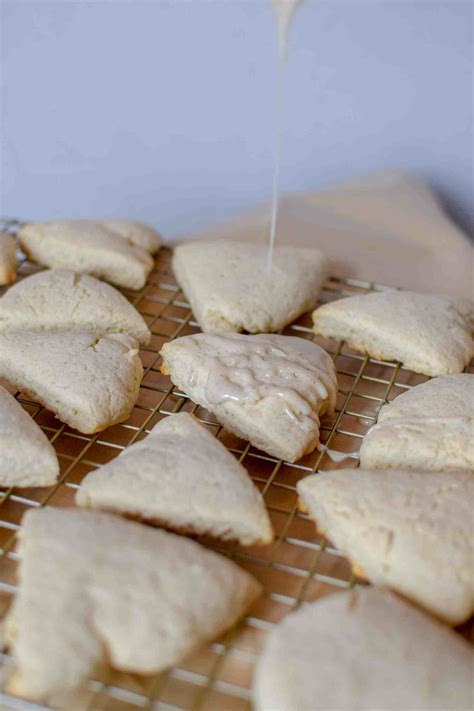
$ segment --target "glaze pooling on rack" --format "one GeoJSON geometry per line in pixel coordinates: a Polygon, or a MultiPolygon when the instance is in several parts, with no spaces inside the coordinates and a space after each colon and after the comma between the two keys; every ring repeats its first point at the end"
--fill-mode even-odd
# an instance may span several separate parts
{"type": "Polygon", "coordinates": [[[317,450],[326,454],[334,463],[339,463],[348,459],[352,459],[359,460],[359,452],[342,452],[332,449],[321,443],[317,444],[317,450]]]}
{"type": "Polygon", "coordinates": [[[210,352],[211,363],[205,388],[206,398],[214,405],[229,400],[242,403],[255,403],[265,397],[279,397],[287,404],[286,412],[291,420],[298,423],[301,428],[307,431],[313,430],[314,422],[319,423],[318,410],[333,412],[336,400],[337,384],[333,374],[333,364],[327,353],[313,343],[304,339],[268,334],[249,336],[238,334],[231,334],[224,336],[207,336],[203,339],[195,337],[210,352]]]}

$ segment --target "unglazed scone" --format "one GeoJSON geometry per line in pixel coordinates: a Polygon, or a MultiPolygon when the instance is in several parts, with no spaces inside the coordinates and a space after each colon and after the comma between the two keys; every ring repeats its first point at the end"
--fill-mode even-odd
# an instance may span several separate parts
{"type": "Polygon", "coordinates": [[[432,376],[460,373],[469,362],[473,353],[473,342],[471,334],[471,325],[466,313],[446,298],[406,291],[394,291],[390,290],[345,298],[324,305],[313,312],[314,331],[323,336],[346,340],[352,348],[379,360],[397,360],[413,371],[432,376]]]}
{"type": "Polygon", "coordinates": [[[407,468],[426,470],[474,469],[474,374],[459,374],[441,376],[410,389],[380,409],[377,423],[366,434],[359,453],[361,466],[368,469],[407,468]]]}
{"type": "Polygon", "coordinates": [[[290,247],[275,247],[272,268],[268,271],[266,263],[268,250],[266,246],[227,241],[217,242],[198,242],[179,245],[175,250],[173,258],[173,267],[177,280],[189,301],[195,316],[202,330],[209,333],[239,332],[243,330],[254,333],[279,331],[303,313],[314,307],[327,274],[327,260],[318,250],[290,247]]]}
{"type": "Polygon", "coordinates": [[[133,445],[112,461],[87,475],[76,496],[76,504],[125,514],[149,522],[161,524],[171,529],[196,534],[205,534],[226,540],[238,540],[242,545],[269,544],[273,538],[271,524],[261,495],[240,463],[211,433],[189,414],[180,413],[161,420],[145,439],[133,445]]]}
{"type": "Polygon", "coordinates": [[[200,644],[211,639],[233,625],[260,593],[260,585],[246,572],[229,560],[185,538],[104,513],[84,510],[46,508],[28,511],[23,518],[18,552],[20,560],[19,589],[6,622],[6,638],[12,652],[15,669],[7,685],[8,692],[35,699],[46,699],[50,694],[75,687],[93,672],[98,665],[107,662],[114,668],[140,674],[156,673],[174,664],[200,644]]]}
{"type": "Polygon", "coordinates": [[[76,330],[89,331],[101,336],[110,333],[127,333],[143,344],[149,343],[151,334],[143,318],[127,299],[112,286],[89,275],[75,273],[69,270],[55,269],[40,272],[24,279],[9,289],[0,301],[0,331],[15,330],[42,330],[46,331],[67,330],[76,330]]]}
{"type": "Polygon", "coordinates": [[[115,221],[79,221],[70,221],[34,223],[25,225],[18,233],[18,239],[21,247],[29,259],[50,268],[65,268],[81,273],[88,273],[121,287],[138,290],[143,287],[153,267],[154,261],[149,251],[142,246],[143,242],[148,243],[149,239],[139,232],[139,236],[132,230],[126,231],[122,226],[118,228],[115,221]]]}
{"type": "Polygon", "coordinates": [[[63,331],[59,332],[21,331],[0,333],[0,376],[15,387],[26,392],[52,412],[63,422],[83,433],[93,433],[124,420],[129,416],[138,397],[143,370],[138,353],[138,344],[133,338],[125,334],[111,334],[100,338],[88,332],[63,331]]]}
{"type": "Polygon", "coordinates": [[[105,226],[135,246],[141,247],[151,254],[155,254],[159,249],[161,245],[161,236],[155,229],[136,221],[120,219],[106,219],[99,221],[105,226]]]}
{"type": "Polygon", "coordinates": [[[165,344],[160,352],[163,358],[162,372],[169,374],[173,383],[194,401],[213,413],[226,428],[272,456],[293,462],[314,449],[319,441],[320,416],[333,413],[337,394],[337,381],[333,361],[327,353],[311,341],[298,338],[276,335],[248,335],[234,334],[220,335],[198,334],[179,338],[165,344]]]}
{"type": "Polygon", "coordinates": [[[59,466],[55,450],[44,433],[33,419],[13,396],[0,386],[0,486],[7,487],[25,487],[48,486],[56,483],[59,473],[59,466]]]}
{"type": "Polygon", "coordinates": [[[372,588],[358,588],[327,596],[290,614],[269,634],[257,664],[253,691],[254,711],[470,711],[473,700],[473,653],[471,647],[462,637],[386,591],[372,588]]]}
{"type": "Polygon", "coordinates": [[[17,271],[16,245],[13,237],[9,234],[4,232],[0,232],[0,286],[8,284],[15,280],[17,271]]]}
{"type": "Polygon", "coordinates": [[[310,476],[298,482],[297,489],[305,508],[326,536],[350,558],[360,572],[375,584],[387,586],[409,598],[449,624],[457,625],[469,618],[474,611],[474,553],[472,504],[474,497],[474,477],[467,471],[451,472],[449,476],[440,472],[421,472],[417,471],[344,469],[310,476]]]}

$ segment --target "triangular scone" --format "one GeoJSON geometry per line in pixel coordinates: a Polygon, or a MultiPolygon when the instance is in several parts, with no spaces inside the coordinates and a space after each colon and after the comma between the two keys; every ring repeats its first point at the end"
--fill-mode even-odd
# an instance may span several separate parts
{"type": "Polygon", "coordinates": [[[473,352],[473,344],[469,319],[454,303],[445,298],[406,291],[393,290],[349,297],[328,303],[315,310],[313,314],[315,332],[323,336],[346,340],[352,348],[381,360],[397,360],[413,371],[433,376],[461,372],[469,362],[473,352]]]}
{"type": "Polygon", "coordinates": [[[213,552],[188,539],[105,513],[82,510],[49,508],[29,511],[23,518],[19,544],[20,572],[19,589],[8,617],[6,627],[7,641],[12,650],[15,670],[7,686],[9,692],[36,699],[47,698],[51,693],[75,687],[106,661],[119,670],[143,674],[155,673],[176,663],[197,646],[211,639],[233,625],[260,593],[261,588],[255,579],[228,559],[213,552]]]}
{"type": "Polygon", "coordinates": [[[135,339],[125,334],[112,334],[99,338],[90,333],[65,331],[59,332],[21,332],[0,333],[0,378],[26,392],[52,412],[62,421],[83,433],[93,433],[124,420],[128,417],[137,399],[143,371],[135,339]]]}
{"type": "Polygon", "coordinates": [[[473,653],[469,644],[458,634],[383,589],[359,588],[329,595],[290,614],[269,634],[257,663],[253,692],[255,711],[374,711],[458,711],[472,709],[473,691],[473,653]]]}
{"type": "Polygon", "coordinates": [[[13,330],[42,330],[46,331],[65,330],[86,330],[99,335],[124,332],[134,337],[141,343],[147,344],[150,339],[150,332],[143,318],[127,299],[112,286],[86,274],[77,274],[68,270],[55,269],[42,271],[24,279],[9,289],[0,301],[0,331],[13,330]]]}
{"type": "Polygon", "coordinates": [[[138,245],[130,238],[126,239],[121,232],[111,228],[104,221],[64,221],[26,224],[17,234],[21,248],[30,259],[50,268],[65,268],[81,273],[88,273],[124,288],[142,289],[153,267],[154,261],[149,251],[138,245]]]}
{"type": "Polygon", "coordinates": [[[16,276],[17,268],[16,247],[14,239],[10,234],[4,232],[0,232],[0,286],[8,284],[15,280],[16,276]]]}
{"type": "Polygon", "coordinates": [[[172,382],[194,401],[214,413],[218,420],[230,431],[271,455],[292,462],[315,449],[319,441],[319,419],[322,414],[333,414],[337,392],[337,381],[333,361],[327,353],[311,341],[299,338],[276,335],[248,335],[234,334],[220,335],[198,334],[179,338],[165,344],[160,352],[163,358],[162,372],[170,375],[172,382]]]}
{"type": "Polygon", "coordinates": [[[84,479],[76,496],[76,504],[126,514],[150,522],[164,525],[173,530],[209,535],[226,540],[237,540],[244,545],[267,544],[273,540],[271,524],[261,495],[240,463],[221,443],[189,414],[183,413],[167,417],[156,425],[146,439],[133,445],[112,461],[91,473],[84,479]]]}
{"type": "Polygon", "coordinates": [[[474,374],[458,374],[442,376],[412,388],[381,409],[376,424],[366,434],[359,453],[361,466],[368,469],[405,468],[427,470],[469,469],[474,471],[474,374]]]}
{"type": "Polygon", "coordinates": [[[357,570],[375,584],[385,585],[413,600],[449,624],[456,625],[468,619],[474,611],[474,556],[472,503],[474,495],[474,478],[470,472],[462,471],[449,473],[409,471],[346,470],[309,476],[298,483],[297,488],[305,509],[316,522],[319,529],[351,559],[357,570]]]}
{"type": "Polygon", "coordinates": [[[327,261],[319,251],[305,248],[279,247],[274,249],[272,270],[267,270],[266,262],[268,250],[266,246],[227,241],[217,242],[198,242],[179,245],[174,252],[173,267],[177,280],[189,301],[195,316],[203,331],[210,333],[238,332],[243,330],[254,333],[279,331],[303,313],[314,307],[327,274],[327,261]]]}
{"type": "Polygon", "coordinates": [[[47,486],[54,484],[59,474],[59,466],[55,450],[44,433],[33,419],[13,396],[0,386],[0,486],[7,487],[24,487],[47,486]]]}
{"type": "Polygon", "coordinates": [[[118,219],[106,219],[99,222],[126,240],[131,244],[141,247],[151,254],[155,254],[159,250],[161,243],[161,236],[156,230],[144,224],[135,221],[118,219]]]}

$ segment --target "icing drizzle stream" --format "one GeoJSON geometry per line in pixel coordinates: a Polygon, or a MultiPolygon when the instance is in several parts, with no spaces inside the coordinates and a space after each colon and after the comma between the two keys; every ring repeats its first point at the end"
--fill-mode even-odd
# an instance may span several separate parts
{"type": "Polygon", "coordinates": [[[267,270],[270,271],[272,265],[278,215],[278,205],[280,174],[282,141],[284,104],[285,72],[289,30],[294,12],[300,0],[270,0],[270,4],[276,13],[279,53],[275,115],[274,142],[273,151],[273,169],[271,215],[269,243],[267,262],[267,270]]]}

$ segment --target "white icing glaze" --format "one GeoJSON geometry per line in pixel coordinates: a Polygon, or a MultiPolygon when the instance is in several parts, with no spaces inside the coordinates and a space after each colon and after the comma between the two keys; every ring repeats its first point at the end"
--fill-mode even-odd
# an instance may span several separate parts
{"type": "Polygon", "coordinates": [[[374,420],[370,418],[362,417],[358,417],[360,418],[357,418],[360,423],[366,426],[369,426],[373,424],[374,422],[374,420]]]}
{"type": "Polygon", "coordinates": [[[288,35],[293,15],[297,5],[299,4],[300,0],[269,0],[272,7],[276,15],[277,24],[278,40],[280,59],[284,60],[286,56],[288,44],[288,35]]]}
{"type": "Polygon", "coordinates": [[[224,336],[206,336],[208,346],[212,349],[209,373],[205,388],[206,399],[213,405],[228,401],[247,403],[255,403],[266,397],[279,397],[285,402],[288,418],[306,430],[314,428],[314,423],[319,423],[318,412],[333,411],[336,399],[337,385],[333,364],[329,355],[314,343],[298,338],[266,334],[251,336],[239,334],[231,334],[224,336]]]}
{"type": "Polygon", "coordinates": [[[350,452],[346,453],[337,451],[329,448],[325,445],[320,443],[317,446],[318,451],[326,453],[332,461],[338,463],[343,461],[346,459],[359,459],[359,452],[350,452]]]}
{"type": "Polygon", "coordinates": [[[299,0],[269,0],[276,14],[279,52],[279,57],[275,117],[274,149],[272,189],[272,203],[268,254],[267,263],[267,271],[271,270],[275,242],[278,211],[278,201],[282,135],[283,125],[284,95],[284,73],[288,44],[288,36],[293,15],[299,0]]]}

